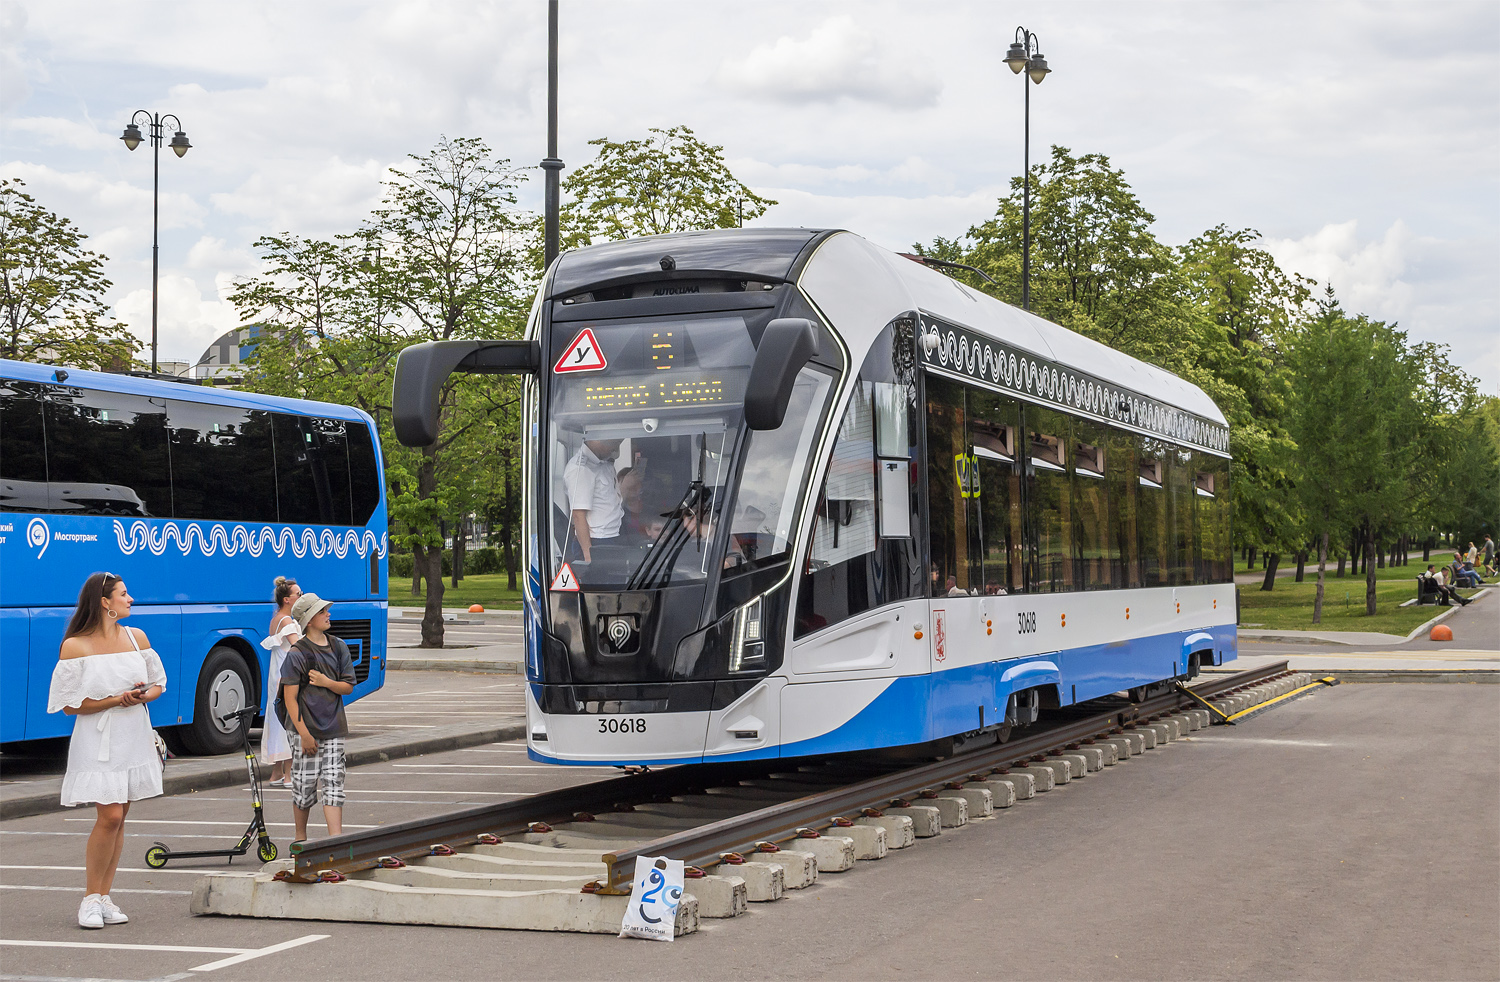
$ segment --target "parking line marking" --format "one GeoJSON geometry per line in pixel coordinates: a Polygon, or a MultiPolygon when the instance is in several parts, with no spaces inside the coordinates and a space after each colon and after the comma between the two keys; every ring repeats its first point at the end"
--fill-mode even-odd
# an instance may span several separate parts
{"type": "Polygon", "coordinates": [[[245,952],[217,961],[194,967],[190,970],[196,972],[208,972],[227,967],[317,941],[326,939],[331,936],[318,934],[306,936],[263,948],[245,952]]]}
{"type": "MultiPolygon", "coordinates": [[[[76,893],[80,888],[73,886],[17,885],[12,884],[0,884],[0,890],[16,890],[70,892],[76,893]]],[[[191,895],[192,891],[182,890],[147,889],[132,889],[112,887],[111,894],[191,895]]]]}
{"type": "Polygon", "coordinates": [[[157,951],[241,955],[257,950],[253,949],[168,945],[59,941],[23,940],[14,940],[0,939],[0,946],[43,947],[55,947],[83,949],[157,951]]]}
{"type": "MultiPolygon", "coordinates": [[[[72,872],[87,871],[85,866],[33,865],[0,865],[0,870],[20,870],[65,871],[72,872]]],[[[161,869],[157,870],[145,868],[117,867],[116,872],[163,874],[175,874],[201,876],[204,871],[195,869],[161,869]]],[[[248,877],[254,875],[254,870],[240,874],[248,877]]]]}
{"type": "MultiPolygon", "coordinates": [[[[245,823],[241,821],[215,821],[165,820],[143,819],[132,820],[127,818],[125,822],[129,824],[209,826],[224,826],[243,827],[245,823]]],[[[351,829],[369,829],[381,827],[377,825],[362,825],[345,823],[343,827],[351,829]]],[[[266,822],[266,826],[281,827],[295,827],[295,823],[281,822],[266,822]]],[[[64,818],[68,822],[96,822],[95,818],[64,818]]]]}

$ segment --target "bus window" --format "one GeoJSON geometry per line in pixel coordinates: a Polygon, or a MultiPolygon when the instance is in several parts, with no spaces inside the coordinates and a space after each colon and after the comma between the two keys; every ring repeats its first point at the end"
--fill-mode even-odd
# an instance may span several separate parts
{"type": "Polygon", "coordinates": [[[1002,595],[1024,592],[1023,561],[1024,557],[1021,482],[1022,469],[1016,458],[1016,442],[1021,431],[1019,406],[1014,400],[986,391],[971,389],[968,394],[972,451],[978,476],[978,514],[982,546],[980,553],[982,592],[987,595],[1002,595]]]}
{"type": "Polygon", "coordinates": [[[1076,588],[1087,590],[1109,589],[1117,585],[1114,579],[1120,560],[1117,526],[1118,516],[1111,506],[1108,483],[1118,466],[1109,453],[1106,427],[1088,421],[1074,419],[1073,424],[1073,477],[1072,481],[1073,543],[1076,588]]]}
{"type": "Polygon", "coordinates": [[[938,597],[978,595],[977,556],[971,550],[971,525],[977,534],[977,508],[971,508],[971,497],[978,478],[973,467],[966,422],[966,393],[963,385],[930,375],[927,379],[927,433],[930,561],[929,578],[930,596],[938,597]]]}
{"type": "Polygon", "coordinates": [[[352,514],[352,523],[357,526],[367,525],[380,502],[380,463],[377,459],[369,426],[362,421],[348,425],[348,449],[352,514]]]}
{"type": "Polygon", "coordinates": [[[169,517],[172,509],[165,401],[106,391],[50,386],[45,399],[48,445],[49,511],[84,515],[131,515],[147,517],[169,517]]]}
{"type": "Polygon", "coordinates": [[[1069,417],[1053,411],[1028,406],[1024,412],[1028,444],[1028,507],[1035,544],[1029,588],[1032,592],[1049,593],[1076,590],[1072,549],[1073,528],[1069,470],[1071,466],[1069,417]]]}
{"type": "Polygon", "coordinates": [[[177,518],[229,521],[278,522],[271,412],[174,400],[167,404],[171,441],[174,511],[177,518]]]}
{"type": "Polygon", "coordinates": [[[352,520],[346,429],[350,426],[345,421],[276,413],[273,424],[275,444],[277,492],[280,521],[288,523],[349,525],[352,520]]]}
{"type": "Polygon", "coordinates": [[[0,380],[0,511],[45,511],[47,507],[47,472],[46,467],[43,410],[39,395],[40,387],[34,383],[0,380]]]}

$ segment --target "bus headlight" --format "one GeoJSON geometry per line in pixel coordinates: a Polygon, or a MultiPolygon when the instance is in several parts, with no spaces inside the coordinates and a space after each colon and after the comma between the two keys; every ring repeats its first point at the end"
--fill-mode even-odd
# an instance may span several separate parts
{"type": "Polygon", "coordinates": [[[759,597],[737,609],[734,621],[729,658],[729,670],[733,672],[762,666],[765,662],[765,652],[761,629],[761,617],[763,606],[763,597],[759,597]]]}

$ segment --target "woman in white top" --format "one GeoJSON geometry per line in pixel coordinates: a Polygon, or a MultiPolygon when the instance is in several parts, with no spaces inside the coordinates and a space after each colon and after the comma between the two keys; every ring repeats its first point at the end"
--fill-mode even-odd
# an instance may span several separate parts
{"type": "Polygon", "coordinates": [[[108,896],[123,847],[123,825],[131,801],[162,795],[162,769],[146,704],[161,696],[167,682],[162,664],[143,631],[122,626],[119,622],[130,615],[133,602],[121,578],[106,572],[93,574],[86,580],[65,635],[51,681],[48,712],[63,711],[76,717],[60,801],[65,806],[94,802],[98,818],[86,845],[86,893],[79,910],[79,925],[88,929],[129,920],[108,896]]]}
{"type": "Polygon", "coordinates": [[[269,787],[290,787],[291,751],[285,730],[273,709],[284,658],[301,636],[289,610],[302,593],[294,578],[277,577],[274,582],[274,600],[277,606],[270,623],[267,637],[261,642],[261,646],[271,653],[268,679],[266,709],[262,731],[261,759],[272,765],[269,787]]]}

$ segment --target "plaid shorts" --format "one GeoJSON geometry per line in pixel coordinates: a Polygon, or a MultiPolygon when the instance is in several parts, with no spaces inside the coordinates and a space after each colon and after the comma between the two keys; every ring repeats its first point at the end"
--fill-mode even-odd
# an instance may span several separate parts
{"type": "Polygon", "coordinates": [[[346,774],[344,738],[331,738],[320,741],[315,755],[305,755],[302,750],[300,739],[293,734],[289,738],[292,753],[291,766],[292,799],[295,807],[309,810],[318,799],[318,787],[321,780],[321,802],[324,806],[341,807],[345,801],[345,782],[346,774]]]}

